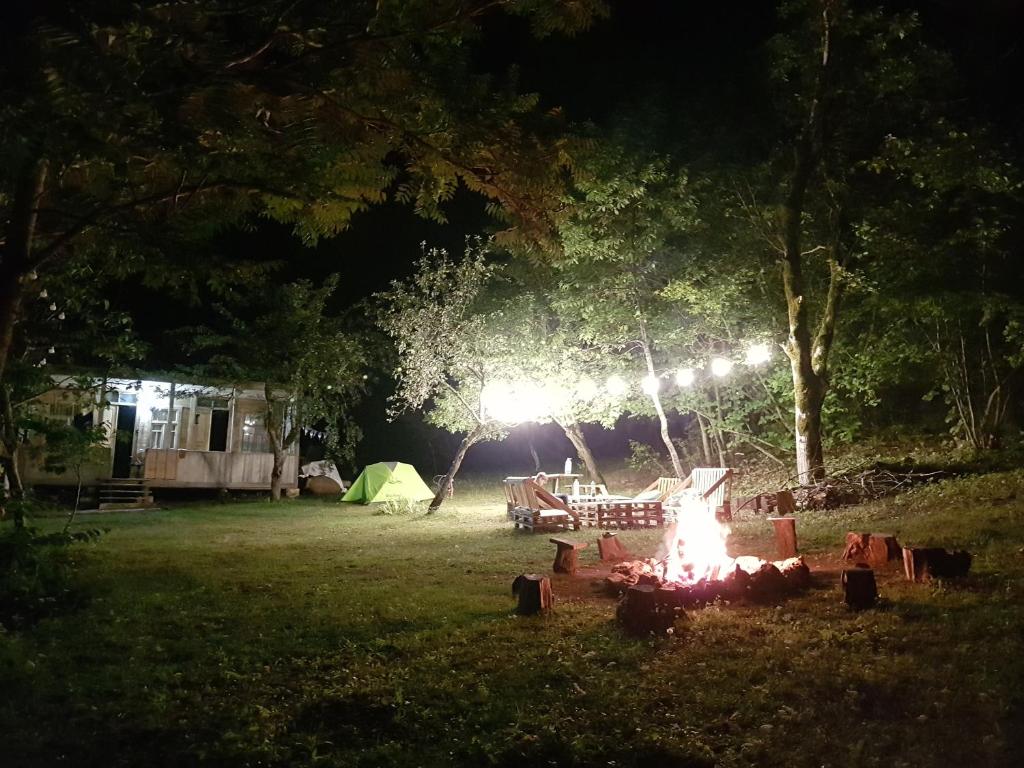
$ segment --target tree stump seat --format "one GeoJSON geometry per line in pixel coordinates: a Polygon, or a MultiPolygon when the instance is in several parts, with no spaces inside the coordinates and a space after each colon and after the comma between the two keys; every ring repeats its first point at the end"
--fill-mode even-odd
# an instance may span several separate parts
{"type": "Polygon", "coordinates": [[[600,559],[605,562],[617,562],[633,559],[633,556],[628,552],[619,539],[616,532],[605,532],[597,541],[600,559]]]}
{"type": "Polygon", "coordinates": [[[577,551],[587,547],[589,543],[583,542],[575,542],[560,538],[550,538],[549,541],[557,546],[553,567],[553,571],[557,573],[564,573],[570,575],[575,575],[578,564],[578,558],[577,551]]]}
{"type": "Polygon", "coordinates": [[[549,612],[553,608],[554,600],[550,580],[544,576],[536,574],[522,574],[513,581],[512,592],[518,599],[516,612],[521,615],[532,615],[549,612]]]}
{"type": "Polygon", "coordinates": [[[786,560],[797,556],[796,519],[787,515],[786,517],[770,517],[766,519],[772,523],[777,547],[777,556],[779,560],[786,560]]]}
{"type": "Polygon", "coordinates": [[[892,534],[882,533],[871,533],[849,532],[846,535],[846,545],[842,558],[857,563],[862,563],[874,568],[883,568],[891,562],[900,560],[902,556],[902,551],[896,539],[892,534]]]}

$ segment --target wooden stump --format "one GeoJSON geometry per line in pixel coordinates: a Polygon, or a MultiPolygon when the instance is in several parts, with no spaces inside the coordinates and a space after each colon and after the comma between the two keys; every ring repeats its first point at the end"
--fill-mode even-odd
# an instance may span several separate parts
{"type": "Polygon", "coordinates": [[[577,570],[578,562],[577,550],[585,548],[589,545],[585,543],[574,542],[559,538],[549,538],[550,542],[556,544],[557,549],[553,566],[553,571],[557,573],[565,573],[574,576],[577,570]]]}
{"type": "Polygon", "coordinates": [[[959,578],[967,576],[973,558],[967,551],[961,550],[951,552],[941,548],[902,548],[905,575],[908,580],[919,582],[927,581],[932,578],[959,578]]]}
{"type": "Polygon", "coordinates": [[[617,537],[617,533],[611,532],[605,532],[597,541],[600,559],[607,562],[614,562],[632,559],[632,555],[628,552],[617,537]]]}
{"type": "Polygon", "coordinates": [[[680,610],[674,590],[658,588],[652,584],[636,584],[627,590],[617,609],[617,618],[625,631],[634,636],[645,636],[651,633],[664,634],[673,627],[680,610]]]}
{"type": "Polygon", "coordinates": [[[550,611],[554,601],[550,581],[547,577],[536,574],[522,574],[514,580],[512,588],[513,594],[518,596],[518,604],[516,612],[521,615],[531,615],[550,611]]]}
{"type": "Polygon", "coordinates": [[[795,557],[797,553],[796,521],[794,517],[773,517],[768,519],[773,525],[777,549],[778,560],[785,560],[795,557]]]}
{"type": "Polygon", "coordinates": [[[844,592],[844,601],[851,609],[858,610],[872,607],[877,601],[878,593],[873,570],[869,568],[855,568],[843,570],[841,579],[844,592]]]}
{"type": "Polygon", "coordinates": [[[901,556],[901,549],[894,535],[883,533],[870,533],[848,532],[846,536],[846,547],[843,554],[843,559],[866,564],[873,568],[879,568],[884,567],[892,561],[898,561],[901,556]]]}

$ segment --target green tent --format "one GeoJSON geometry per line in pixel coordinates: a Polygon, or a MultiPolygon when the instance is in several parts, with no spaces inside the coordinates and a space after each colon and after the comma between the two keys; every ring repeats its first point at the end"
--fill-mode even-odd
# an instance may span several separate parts
{"type": "Polygon", "coordinates": [[[394,500],[422,501],[432,499],[435,495],[420,477],[413,466],[397,462],[382,462],[366,466],[343,498],[343,502],[354,502],[366,504],[394,500]]]}

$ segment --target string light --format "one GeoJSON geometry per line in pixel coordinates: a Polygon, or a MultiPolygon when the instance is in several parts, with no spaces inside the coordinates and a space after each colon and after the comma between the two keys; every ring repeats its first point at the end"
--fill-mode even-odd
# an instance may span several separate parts
{"type": "Polygon", "coordinates": [[[607,379],[606,386],[609,394],[615,397],[622,397],[628,390],[628,386],[623,378],[617,375],[612,375],[607,379]]]}
{"type": "Polygon", "coordinates": [[[643,392],[651,396],[653,396],[657,394],[660,388],[660,381],[658,377],[652,374],[648,374],[641,382],[641,388],[643,392]]]}
{"type": "Polygon", "coordinates": [[[755,366],[767,362],[771,357],[771,351],[769,345],[762,343],[749,346],[746,355],[746,360],[747,364],[755,366]]]}
{"type": "Polygon", "coordinates": [[[682,368],[677,371],[675,379],[678,386],[683,387],[689,387],[694,383],[695,377],[695,371],[691,368],[682,368]]]}
{"type": "Polygon", "coordinates": [[[711,371],[714,376],[719,377],[727,376],[731,371],[733,367],[733,362],[727,358],[721,357],[716,357],[711,360],[711,371]]]}

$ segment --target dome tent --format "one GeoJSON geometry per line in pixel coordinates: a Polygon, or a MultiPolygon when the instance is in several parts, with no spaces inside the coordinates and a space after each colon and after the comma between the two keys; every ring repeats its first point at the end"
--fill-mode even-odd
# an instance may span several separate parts
{"type": "Polygon", "coordinates": [[[366,504],[394,500],[420,501],[432,499],[435,495],[420,477],[413,466],[399,462],[382,462],[366,466],[341,501],[366,504]]]}

